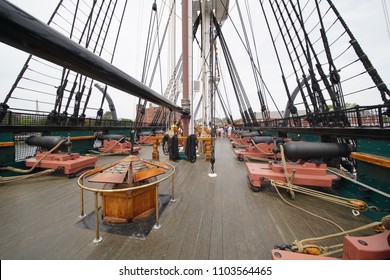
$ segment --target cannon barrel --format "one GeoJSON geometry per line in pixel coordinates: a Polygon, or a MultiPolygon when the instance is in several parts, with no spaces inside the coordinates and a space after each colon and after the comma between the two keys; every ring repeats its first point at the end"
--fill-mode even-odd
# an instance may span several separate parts
{"type": "Polygon", "coordinates": [[[244,130],[246,131],[242,130],[232,130],[232,133],[239,135],[242,135],[243,133],[247,133],[250,131],[244,130]]]}
{"type": "MultiPolygon", "coordinates": [[[[25,143],[30,146],[38,146],[49,150],[50,149],[54,148],[57,145],[63,140],[65,139],[64,137],[60,136],[31,136],[25,140],[25,143]]],[[[59,147],[59,148],[63,147],[67,146],[65,142],[64,144],[59,147]]]]}
{"type": "Polygon", "coordinates": [[[274,139],[274,137],[270,136],[255,136],[251,138],[255,144],[264,143],[270,144],[274,143],[274,140],[276,140],[276,144],[282,143],[284,142],[284,138],[278,137],[274,139]]]}
{"type": "Polygon", "coordinates": [[[119,140],[125,137],[126,139],[126,135],[122,134],[108,134],[106,135],[99,135],[98,134],[97,139],[101,141],[106,140],[119,140]]]}
{"type": "Polygon", "coordinates": [[[144,131],[139,133],[138,132],[138,136],[150,136],[155,134],[151,131],[144,131]]]}
{"type": "Polygon", "coordinates": [[[60,33],[22,10],[16,6],[6,1],[0,1],[0,41],[4,43],[61,66],[72,70],[135,96],[178,112],[183,114],[187,114],[181,107],[175,104],[127,74],[60,33]]]}
{"type": "Polygon", "coordinates": [[[243,137],[241,138],[248,137],[260,136],[262,135],[258,132],[247,132],[243,133],[239,136],[243,137]]]}
{"type": "Polygon", "coordinates": [[[352,149],[350,145],[342,143],[333,143],[311,142],[303,142],[299,141],[297,142],[288,142],[283,145],[284,149],[285,156],[290,160],[295,161],[300,159],[304,160],[320,158],[340,157],[349,156],[352,151],[352,149]]]}

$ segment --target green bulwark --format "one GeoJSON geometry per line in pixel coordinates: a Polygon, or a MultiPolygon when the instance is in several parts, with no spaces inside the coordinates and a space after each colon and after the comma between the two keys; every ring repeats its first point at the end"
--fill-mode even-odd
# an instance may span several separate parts
{"type": "MultiPolygon", "coordinates": [[[[390,214],[390,198],[386,197],[384,194],[390,195],[390,171],[388,168],[373,164],[357,160],[357,180],[383,193],[383,194],[376,192],[358,185],[353,184],[348,182],[348,183],[343,184],[343,188],[348,192],[352,193],[358,198],[362,199],[367,202],[369,206],[377,206],[379,211],[365,211],[364,214],[373,220],[380,221],[383,216],[390,214]]],[[[357,152],[375,155],[390,158],[390,143],[387,141],[380,141],[360,139],[357,142],[357,152]]]]}
{"type": "Polygon", "coordinates": [[[14,141],[13,138],[13,133],[5,132],[1,132],[0,135],[0,144],[0,165],[8,165],[15,162],[14,157],[14,145],[10,146],[6,144],[14,141]]]}

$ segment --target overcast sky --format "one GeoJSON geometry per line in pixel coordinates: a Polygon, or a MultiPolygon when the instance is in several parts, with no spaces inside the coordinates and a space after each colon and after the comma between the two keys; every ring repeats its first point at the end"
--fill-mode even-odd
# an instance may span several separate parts
{"type": "MultiPolygon", "coordinates": [[[[384,14],[381,0],[333,0],[334,3],[351,29],[357,39],[385,82],[390,86],[390,40],[387,32],[384,14]]],[[[144,37],[146,36],[152,0],[129,0],[130,9],[124,23],[128,29],[125,34],[131,34],[128,39],[120,39],[121,47],[118,49],[114,65],[123,70],[133,77],[139,80],[142,72],[144,37]]],[[[0,102],[3,101],[11,86],[29,54],[24,53],[0,42],[0,55],[1,59],[0,74],[0,102]]],[[[9,0],[12,3],[46,23],[58,2],[54,0],[9,0]]],[[[134,118],[134,108],[138,99],[127,94],[110,89],[112,97],[116,105],[119,117],[124,118],[134,118]]],[[[272,91],[278,92],[281,86],[280,73],[274,62],[262,66],[264,78],[272,91]]],[[[258,0],[249,0],[250,5],[254,6],[252,14],[258,24],[264,24],[259,15],[261,15],[258,0]]],[[[365,104],[377,104],[382,102],[379,97],[367,97],[367,100],[360,99],[350,102],[365,104]]],[[[284,108],[286,100],[285,94],[274,94],[280,108],[284,108]]],[[[256,95],[250,96],[252,106],[255,111],[260,111],[259,102],[256,95]]],[[[228,19],[222,28],[226,35],[233,30],[231,23],[228,19]]],[[[263,59],[266,63],[268,58],[274,57],[269,46],[269,50],[262,50],[263,59]]],[[[235,47],[235,40],[226,36],[229,43],[233,44],[231,48],[232,52],[243,47],[239,43],[235,47]]],[[[194,76],[196,76],[200,67],[194,63],[194,76]]],[[[155,85],[154,89],[160,93],[159,85],[155,85]]],[[[250,75],[241,71],[243,77],[249,77],[250,75]]],[[[236,14],[235,8],[231,11],[232,17],[236,14]]],[[[229,1],[232,8],[235,1],[229,1]]],[[[229,102],[234,103],[233,95],[229,102]]],[[[177,15],[179,25],[181,16],[177,15]]],[[[176,45],[182,46],[179,40],[176,45]]],[[[161,0],[157,2],[161,8],[161,0]]],[[[181,6],[176,11],[181,12],[181,6]]],[[[269,34],[263,34],[267,39],[269,34]]],[[[233,116],[238,117],[237,111],[233,116]]],[[[225,77],[229,77],[226,71],[225,77]]],[[[219,110],[218,115],[223,112],[219,110]]],[[[239,23],[236,18],[235,23],[239,23]]]]}

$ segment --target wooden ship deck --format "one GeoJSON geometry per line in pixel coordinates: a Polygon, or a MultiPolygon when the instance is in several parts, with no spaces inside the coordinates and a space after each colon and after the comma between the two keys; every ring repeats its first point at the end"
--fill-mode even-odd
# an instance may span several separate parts
{"type": "MultiPolygon", "coordinates": [[[[201,155],[194,164],[182,159],[172,163],[176,168],[175,179],[175,202],[170,202],[160,216],[161,229],[153,230],[144,239],[101,231],[103,242],[93,244],[94,230],[78,226],[80,219],[80,189],[77,183],[77,178],[69,179],[60,174],[37,178],[0,186],[0,257],[4,260],[27,260],[31,259],[44,260],[124,259],[153,260],[190,260],[194,259],[207,260],[234,260],[271,259],[271,251],[276,244],[289,244],[293,241],[311,237],[320,236],[338,232],[337,228],[330,224],[292,207],[281,200],[277,192],[269,189],[254,193],[249,187],[244,163],[235,159],[232,147],[226,138],[217,138],[216,143],[216,156],[215,171],[218,176],[213,178],[208,176],[211,171],[211,164],[201,155]]],[[[353,216],[350,209],[318,200],[298,193],[294,201],[287,198],[286,192],[281,192],[282,196],[294,204],[336,222],[346,230],[367,224],[371,221],[363,215],[353,216]]],[[[86,193],[85,202],[86,215],[94,211],[94,202],[92,193],[86,193]]],[[[160,194],[171,195],[171,179],[160,184],[160,194]]],[[[146,159],[151,158],[152,146],[142,146],[139,156],[146,159]]],[[[99,157],[97,165],[118,160],[118,156],[99,157]]],[[[169,161],[160,148],[160,160],[169,161]]],[[[340,243],[341,237],[327,242],[340,243]]]]}

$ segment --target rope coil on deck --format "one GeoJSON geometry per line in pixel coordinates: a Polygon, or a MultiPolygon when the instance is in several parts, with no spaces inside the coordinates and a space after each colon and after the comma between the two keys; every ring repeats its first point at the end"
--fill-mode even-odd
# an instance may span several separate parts
{"type": "Polygon", "coordinates": [[[298,241],[299,240],[295,240],[290,248],[291,250],[299,253],[303,253],[316,255],[320,255],[324,256],[331,255],[342,252],[342,248],[343,244],[338,244],[331,246],[326,247],[324,246],[319,246],[312,243],[324,240],[341,236],[347,235],[351,233],[361,231],[366,229],[373,228],[381,226],[385,229],[390,229],[390,215],[386,215],[388,216],[383,217],[380,222],[373,222],[369,224],[353,229],[319,237],[309,238],[298,241]]]}

